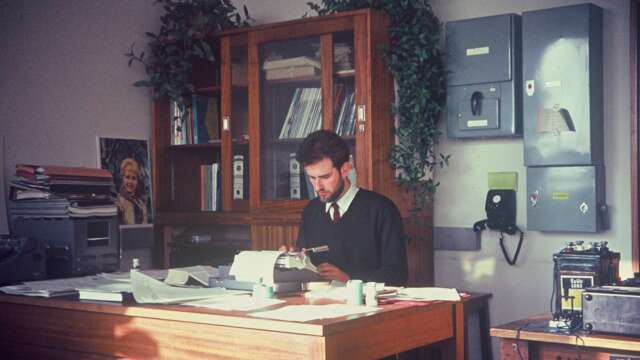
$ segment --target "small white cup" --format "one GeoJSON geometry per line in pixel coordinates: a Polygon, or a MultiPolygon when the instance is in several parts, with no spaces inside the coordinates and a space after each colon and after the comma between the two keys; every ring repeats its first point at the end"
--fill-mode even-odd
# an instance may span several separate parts
{"type": "Polygon", "coordinates": [[[356,280],[349,280],[347,283],[347,293],[348,291],[347,300],[347,304],[352,305],[363,305],[363,284],[362,280],[356,280]]]}

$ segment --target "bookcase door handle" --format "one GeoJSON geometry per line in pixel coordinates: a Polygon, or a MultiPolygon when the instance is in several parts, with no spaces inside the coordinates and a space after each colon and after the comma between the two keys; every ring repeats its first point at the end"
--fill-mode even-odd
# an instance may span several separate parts
{"type": "Polygon", "coordinates": [[[222,119],[222,129],[225,131],[229,131],[230,127],[229,125],[230,123],[230,116],[224,116],[222,119]]]}
{"type": "Polygon", "coordinates": [[[366,110],[365,105],[359,105],[358,104],[357,109],[358,130],[361,133],[365,131],[366,114],[366,110]]]}

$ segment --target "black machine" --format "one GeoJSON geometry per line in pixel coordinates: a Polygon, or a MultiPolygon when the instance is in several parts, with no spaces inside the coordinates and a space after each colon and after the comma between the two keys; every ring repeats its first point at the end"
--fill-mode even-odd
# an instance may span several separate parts
{"type": "Polygon", "coordinates": [[[583,305],[582,300],[583,291],[588,288],[606,285],[611,285],[619,281],[619,269],[620,253],[610,251],[606,242],[592,242],[589,247],[584,247],[582,240],[569,244],[559,252],[553,255],[554,267],[553,279],[554,289],[553,293],[554,299],[553,319],[550,326],[558,325],[559,328],[569,323],[571,327],[578,326],[582,318],[583,305]]]}
{"type": "Polygon", "coordinates": [[[104,272],[112,272],[119,269],[119,239],[117,217],[93,218],[25,218],[17,217],[12,220],[12,230],[15,235],[41,242],[46,245],[46,261],[47,277],[52,278],[79,276],[104,272]]]}
{"type": "Polygon", "coordinates": [[[9,237],[5,238],[0,238],[0,285],[6,285],[22,281],[40,280],[46,278],[46,257],[45,246],[43,242],[25,237],[12,238],[9,237]]]}
{"type": "Polygon", "coordinates": [[[522,245],[524,234],[516,224],[516,192],[513,190],[501,190],[493,189],[488,191],[485,203],[485,210],[488,218],[477,222],[473,226],[473,231],[479,232],[487,228],[500,232],[500,247],[507,262],[511,265],[515,265],[522,245]],[[520,232],[519,241],[513,259],[508,256],[504,243],[504,238],[503,233],[510,235],[516,234],[516,232],[520,232]]]}

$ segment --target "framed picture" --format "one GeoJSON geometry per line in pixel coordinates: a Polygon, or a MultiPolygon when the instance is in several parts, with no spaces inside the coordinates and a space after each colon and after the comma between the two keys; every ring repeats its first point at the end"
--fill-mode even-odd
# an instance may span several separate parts
{"type": "Polygon", "coordinates": [[[110,138],[99,137],[98,141],[100,167],[109,170],[113,175],[117,199],[120,224],[125,225],[152,223],[151,188],[151,177],[148,144],[147,140],[110,138]]]}

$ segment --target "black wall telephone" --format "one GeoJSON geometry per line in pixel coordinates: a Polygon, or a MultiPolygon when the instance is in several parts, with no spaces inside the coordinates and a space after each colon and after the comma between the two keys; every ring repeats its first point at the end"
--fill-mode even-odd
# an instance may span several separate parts
{"type": "Polygon", "coordinates": [[[487,228],[498,231],[500,231],[500,246],[505,258],[510,265],[515,265],[522,245],[524,233],[516,226],[516,192],[513,190],[489,190],[485,202],[485,208],[487,215],[487,219],[481,220],[477,222],[473,225],[473,230],[479,232],[487,228]],[[520,231],[520,237],[513,259],[509,257],[504,246],[504,238],[503,233],[513,235],[520,231]]]}

